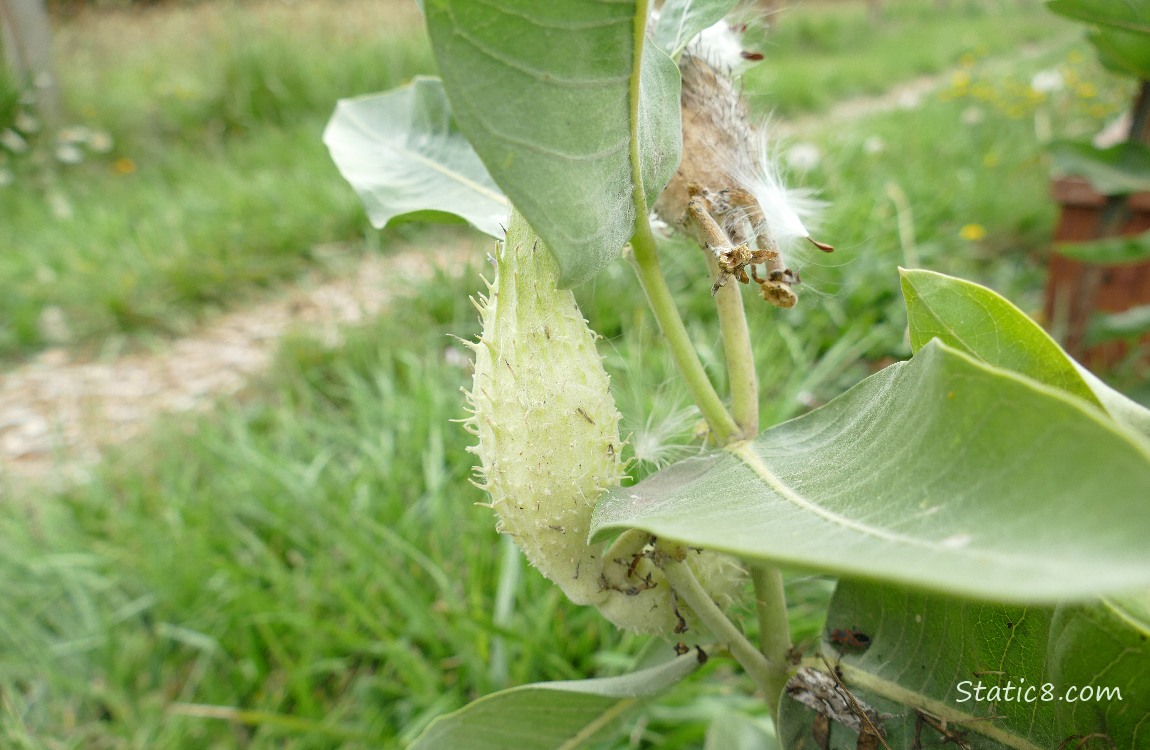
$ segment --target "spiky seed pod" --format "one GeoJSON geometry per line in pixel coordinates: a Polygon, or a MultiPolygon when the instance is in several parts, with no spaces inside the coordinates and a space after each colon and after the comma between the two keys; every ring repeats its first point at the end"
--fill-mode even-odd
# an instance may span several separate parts
{"type": "MultiPolygon", "coordinates": [[[[501,531],[512,536],[529,561],[576,603],[596,606],[616,625],[633,630],[669,634],[684,624],[660,570],[652,563],[645,533],[628,531],[606,551],[602,543],[587,544],[593,506],[604,491],[619,484],[624,474],[618,428],[619,415],[609,390],[609,380],[595,347],[595,335],[587,326],[570,291],[557,289],[558,268],[550,253],[519,214],[513,213],[498,260],[495,280],[478,303],[484,328],[475,346],[474,384],[469,397],[473,415],[467,422],[479,441],[471,450],[479,457],[478,484],[488,492],[501,531]]],[[[742,587],[742,574],[729,558],[707,553],[690,554],[689,562],[719,604],[728,603],[742,587]]]]}
{"type": "Polygon", "coordinates": [[[499,530],[513,537],[530,562],[577,604],[599,604],[607,598],[599,582],[601,546],[586,544],[594,504],[605,489],[618,485],[624,474],[618,428],[619,414],[609,391],[609,380],[595,347],[595,336],[585,322],[570,291],[557,289],[558,269],[555,260],[518,213],[513,213],[498,260],[495,281],[479,305],[484,329],[475,351],[474,385],[470,395],[478,444],[473,450],[480,458],[479,475],[499,519],[499,530]]]}

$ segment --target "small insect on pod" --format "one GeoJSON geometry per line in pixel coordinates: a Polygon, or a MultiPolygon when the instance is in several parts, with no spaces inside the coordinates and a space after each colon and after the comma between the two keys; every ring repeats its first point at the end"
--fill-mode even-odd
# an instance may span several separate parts
{"type": "Polygon", "coordinates": [[[870,637],[856,628],[835,628],[829,632],[829,641],[841,651],[861,652],[867,650],[871,645],[872,641],[870,637]]]}

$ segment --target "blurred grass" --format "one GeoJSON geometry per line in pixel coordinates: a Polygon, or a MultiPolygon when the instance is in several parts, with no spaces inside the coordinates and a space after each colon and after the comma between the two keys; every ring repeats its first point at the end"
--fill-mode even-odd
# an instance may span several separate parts
{"type": "Polygon", "coordinates": [[[389,88],[433,69],[429,49],[418,29],[418,11],[412,3],[348,0],[336,11],[324,3],[217,3],[132,12],[84,13],[61,24],[56,41],[63,92],[69,111],[86,126],[110,133],[115,144],[109,154],[92,153],[79,165],[55,163],[52,143],[42,136],[39,151],[6,161],[14,182],[0,193],[0,287],[0,357],[11,357],[57,343],[94,343],[116,334],[183,332],[212,310],[245,299],[245,292],[286,279],[314,266],[313,248],[326,242],[361,242],[371,230],[355,195],[338,175],[319,137],[337,98],[389,88]],[[50,334],[41,322],[48,308],[66,323],[65,333],[50,334]]]}
{"type": "MultiPolygon", "coordinates": [[[[163,748],[244,747],[253,748],[396,747],[434,716],[507,684],[620,672],[637,656],[644,640],[617,632],[592,611],[573,606],[532,570],[524,573],[515,591],[511,620],[497,625],[492,614],[502,552],[490,512],[474,507],[482,494],[469,483],[468,435],[448,420],[464,415],[458,391],[469,379],[461,345],[446,334],[473,335],[478,325],[465,293],[475,277],[465,280],[442,278],[334,351],[302,337],[286,343],[274,372],[241,400],[208,417],[173,419],[145,445],[130,446],[99,470],[92,482],[56,497],[0,506],[0,575],[8,584],[0,608],[0,742],[4,747],[163,748]],[[503,639],[502,670],[492,664],[494,639],[503,639]]],[[[700,696],[749,691],[750,685],[727,665],[715,664],[713,680],[685,687],[668,700],[697,708],[700,696]]],[[[809,603],[798,621],[802,632],[813,638],[828,591],[825,582],[803,579],[792,584],[797,600],[809,603]]],[[[669,715],[646,731],[697,740],[702,729],[682,715],[669,715]]],[[[644,309],[641,297],[630,297],[629,317],[644,309]]],[[[630,352],[643,344],[625,338],[615,343],[630,352]]],[[[613,285],[613,294],[632,290],[630,279],[613,285]]]]}
{"type": "Polygon", "coordinates": [[[330,114],[338,97],[386,89],[434,69],[417,6],[404,0],[342,0],[336,4],[317,2],[221,2],[175,5],[152,10],[82,14],[68,21],[57,33],[58,54],[63,56],[65,95],[71,110],[81,117],[93,119],[126,139],[127,146],[166,150],[173,138],[199,144],[219,140],[230,134],[275,126],[283,127],[330,114]]]}
{"type": "MultiPolygon", "coordinates": [[[[209,416],[171,418],[148,440],[124,447],[94,471],[90,482],[56,496],[34,492],[0,504],[0,748],[397,748],[435,716],[506,684],[623,672],[645,644],[567,602],[533,571],[524,571],[506,624],[492,616],[502,554],[490,512],[475,507],[466,434],[449,420],[463,416],[464,352],[447,334],[470,337],[477,327],[466,295],[479,287],[476,268],[459,278],[437,277],[335,350],[301,336],[287,342],[269,376],[209,416]]],[[[317,136],[332,103],[283,98],[269,82],[264,105],[226,104],[209,84],[175,108],[132,109],[180,71],[189,76],[210,34],[187,31],[159,10],[137,39],[125,38],[122,75],[138,79],[106,102],[119,151],[61,174],[52,188],[66,192],[75,214],[70,222],[49,218],[43,192],[0,190],[0,237],[28,250],[0,258],[1,283],[25,298],[2,313],[29,328],[6,351],[38,347],[35,310],[64,305],[85,339],[126,331],[180,330],[187,320],[314,263],[313,242],[365,232],[354,198],[328,165],[317,136]],[[133,73],[150,38],[171,68],[133,73]],[[120,158],[132,158],[136,171],[118,175],[110,168],[120,158]]],[[[822,158],[803,178],[831,202],[818,237],[839,247],[833,256],[809,252],[794,262],[804,277],[802,302],[792,311],[770,310],[747,291],[768,425],[839,394],[886,359],[907,355],[896,264],[921,265],[983,281],[1033,309],[1052,219],[1041,147],[1042,133],[1089,133],[1125,93],[1093,67],[1077,42],[1053,42],[1045,54],[1004,64],[992,54],[959,64],[963,73],[919,105],[804,134],[822,158]],[[1077,88],[1020,104],[1020,85],[1050,67],[1106,93],[1087,97],[1077,88]]],[[[630,269],[618,263],[577,292],[583,311],[606,340],[601,343],[641,476],[662,462],[694,452],[696,422],[630,269]]],[[[755,710],[746,681],[718,659],[705,677],[686,684],[630,725],[644,747],[700,747],[704,721],[732,708],[755,710]]],[[[710,372],[721,373],[721,349],[699,250],[671,241],[663,253],[669,280],[710,372]]],[[[829,583],[794,575],[787,586],[796,641],[817,639],[829,583]]],[[[356,46],[349,41],[336,50],[301,45],[298,63],[281,57],[276,70],[356,46]]],[[[393,82],[363,79],[332,97],[385,88],[393,82]]],[[[225,13],[219,22],[239,41],[243,22],[225,13]]],[[[288,18],[292,6],[258,6],[288,18]]],[[[805,66],[818,71],[823,58],[811,54],[805,66]]]]}
{"type": "Polygon", "coordinates": [[[897,81],[943,72],[968,60],[1018,53],[1027,45],[1071,38],[1079,32],[1045,10],[1041,3],[976,0],[941,4],[933,0],[904,0],[883,3],[880,21],[871,23],[864,3],[805,3],[785,9],[766,19],[772,30],[759,45],[768,63],[754,67],[746,76],[752,106],[783,116],[824,110],[845,98],[882,93],[897,81]]]}

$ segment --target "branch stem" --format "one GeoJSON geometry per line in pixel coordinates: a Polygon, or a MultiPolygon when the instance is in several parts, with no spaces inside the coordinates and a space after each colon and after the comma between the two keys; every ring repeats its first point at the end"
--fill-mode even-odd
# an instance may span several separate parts
{"type": "MultiPolygon", "coordinates": [[[[732,402],[732,415],[738,427],[738,433],[732,439],[750,439],[758,433],[759,421],[759,402],[758,383],[746,314],[739,284],[733,279],[729,279],[728,283],[718,289],[714,297],[722,335],[732,402]]],[[[710,253],[704,252],[713,280],[720,272],[717,259],[710,253]]]]}
{"type": "Polygon", "coordinates": [[[792,647],[787,616],[785,593],[781,572],[775,567],[763,564],[751,564],[750,569],[754,590],[759,629],[759,648],[769,661],[770,669],[766,690],[768,705],[773,711],[777,706],[788,679],[788,655],[792,647]]]}
{"type": "MultiPolygon", "coordinates": [[[[630,155],[636,226],[631,241],[633,265],[680,374],[709,427],[715,443],[721,446],[756,435],[759,426],[758,384],[746,317],[739,288],[733,284],[717,293],[716,300],[722,331],[734,414],[725,407],[699,359],[659,265],[656,243],[648,219],[649,209],[644,191],[639,138],[639,84],[649,0],[637,0],[633,33],[633,59],[629,106],[631,141],[630,155]]],[[[681,558],[667,557],[662,567],[673,590],[727,648],[765,695],[772,716],[776,711],[786,680],[789,633],[781,576],[776,569],[763,567],[753,569],[762,650],[757,649],[720,609],[681,558]]],[[[711,258],[712,274],[719,270],[711,258]]]]}
{"type": "Polygon", "coordinates": [[[706,421],[716,445],[725,445],[740,433],[739,426],[726,408],[702,366],[659,265],[654,239],[644,214],[631,241],[633,264],[652,311],[667,342],[668,348],[688,390],[706,421]]]}
{"type": "Polygon", "coordinates": [[[737,425],[715,390],[698,358],[659,265],[655,240],[648,220],[649,210],[644,192],[639,137],[639,81],[649,5],[648,0],[637,0],[633,33],[633,53],[629,108],[630,129],[632,133],[630,155],[634,206],[636,211],[634,235],[631,239],[632,259],[652,311],[666,340],[673,359],[691,395],[708,425],[715,442],[724,446],[738,430],[737,425]]]}
{"type": "Polygon", "coordinates": [[[719,642],[725,644],[731,654],[741,665],[755,683],[768,697],[768,708],[773,715],[777,704],[777,694],[772,700],[774,664],[749,641],[714,602],[687,565],[681,561],[668,558],[662,567],[667,579],[677,596],[686,603],[719,642]]]}

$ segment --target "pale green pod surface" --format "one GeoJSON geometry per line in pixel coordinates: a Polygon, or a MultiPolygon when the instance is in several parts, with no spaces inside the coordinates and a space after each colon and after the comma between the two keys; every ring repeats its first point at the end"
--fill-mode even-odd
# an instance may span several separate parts
{"type": "Polygon", "coordinates": [[[583,318],[570,291],[557,289],[558,265],[519,213],[513,213],[498,260],[495,281],[480,304],[483,331],[477,347],[472,402],[482,485],[488,491],[502,532],[512,536],[531,563],[578,604],[598,604],[608,598],[600,583],[602,545],[586,544],[593,505],[605,489],[618,485],[623,475],[617,410],[609,391],[609,380],[595,346],[595,337],[583,318]]]}
{"type": "MultiPolygon", "coordinates": [[[[602,492],[620,484],[624,476],[618,414],[594,339],[570,291],[557,289],[558,267],[550,253],[518,213],[513,213],[497,261],[496,278],[479,304],[483,327],[475,352],[474,385],[469,395],[474,416],[468,421],[479,442],[471,450],[479,457],[478,476],[499,519],[498,530],[512,536],[529,561],[576,603],[596,606],[614,624],[631,630],[671,634],[691,613],[677,611],[662,572],[647,558],[647,535],[629,531],[611,546],[587,543],[592,511],[602,492]]],[[[729,558],[707,553],[692,553],[689,563],[718,603],[725,604],[742,588],[743,574],[729,558]]]]}

